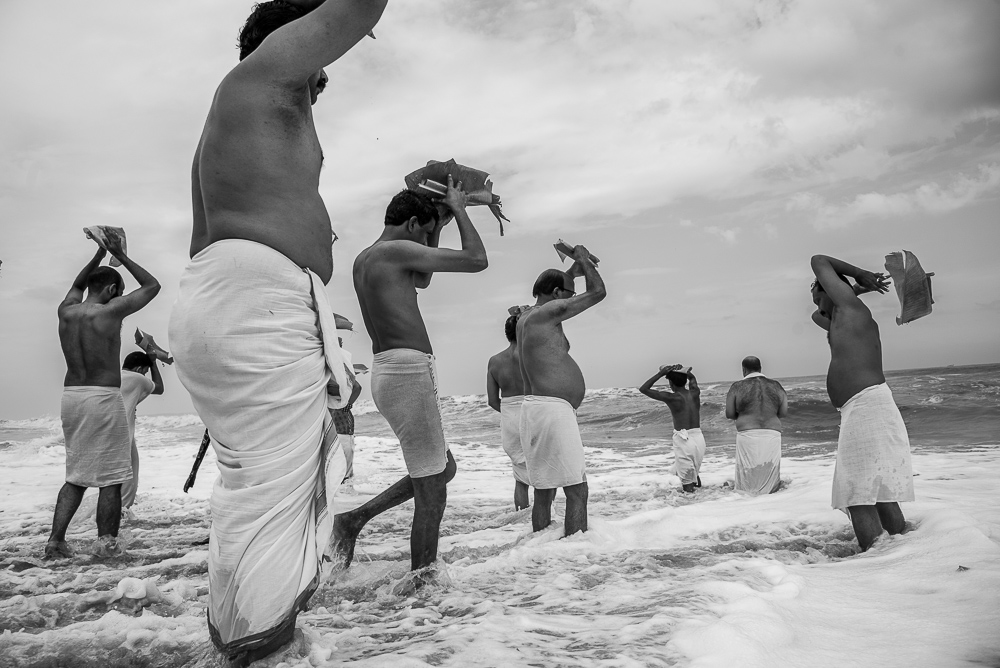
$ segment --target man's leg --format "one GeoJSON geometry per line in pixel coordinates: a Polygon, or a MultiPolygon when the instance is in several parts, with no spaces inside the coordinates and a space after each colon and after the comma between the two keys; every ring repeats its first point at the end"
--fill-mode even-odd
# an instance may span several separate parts
{"type": "Polygon", "coordinates": [[[563,488],[566,499],[565,532],[566,537],[572,535],[579,531],[586,532],[588,528],[587,505],[589,494],[589,489],[586,481],[578,484],[563,488]]]}
{"type": "Polygon", "coordinates": [[[73,555],[66,544],[65,535],[68,527],[83,498],[86,488],[66,482],[60,490],[55,507],[52,530],[45,549],[45,558],[51,558],[68,557],[73,555]]]}
{"type": "Polygon", "coordinates": [[[98,539],[108,536],[114,539],[118,536],[121,518],[121,483],[100,488],[97,509],[97,517],[98,539]]]}
{"type": "Polygon", "coordinates": [[[447,482],[453,478],[457,467],[449,452],[449,458],[444,471],[435,475],[412,479],[414,506],[414,513],[410,539],[411,549],[411,570],[417,570],[428,566],[436,561],[440,529],[440,525],[447,502],[447,482]]]}
{"type": "MultiPolygon", "coordinates": [[[[414,498],[414,480],[407,476],[395,483],[382,493],[356,509],[334,516],[333,539],[335,551],[342,559],[344,568],[348,567],[353,560],[355,546],[358,535],[369,520],[386,511],[414,498]]],[[[457,470],[456,463],[449,449],[447,453],[448,460],[443,474],[446,482],[450,482],[457,470]]]]}
{"type": "Polygon", "coordinates": [[[139,455],[134,438],[131,447],[131,459],[133,478],[121,484],[121,504],[123,508],[129,508],[133,505],[137,491],[138,484],[139,464],[139,455]]]}
{"type": "Polygon", "coordinates": [[[897,502],[876,502],[875,507],[882,526],[890,535],[896,535],[902,533],[905,529],[905,520],[897,502]]]}
{"type": "Polygon", "coordinates": [[[536,488],[534,492],[534,504],[532,508],[532,527],[534,532],[540,531],[548,527],[551,523],[551,507],[558,488],[546,489],[538,489],[536,488]]]}
{"type": "Polygon", "coordinates": [[[848,508],[850,518],[858,541],[862,551],[867,551],[881,534],[883,530],[879,514],[875,505],[864,505],[862,506],[852,506],[848,508]]]}
{"type": "Polygon", "coordinates": [[[515,510],[521,510],[529,507],[528,485],[518,480],[515,480],[514,500],[515,510]]]}

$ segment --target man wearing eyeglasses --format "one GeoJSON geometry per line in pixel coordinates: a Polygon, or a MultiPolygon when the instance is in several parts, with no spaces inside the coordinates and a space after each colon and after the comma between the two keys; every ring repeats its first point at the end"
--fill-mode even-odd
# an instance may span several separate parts
{"type": "Polygon", "coordinates": [[[534,532],[544,529],[551,523],[551,505],[558,488],[562,487],[566,498],[565,536],[587,530],[587,508],[588,490],[582,441],[575,414],[584,397],[586,387],[582,372],[569,353],[570,345],[564,333],[562,323],[602,301],[606,295],[605,285],[588,250],[582,246],[576,246],[573,252],[574,264],[567,273],[554,268],[542,272],[532,288],[536,304],[522,314],[518,322],[516,335],[525,394],[521,409],[520,429],[530,485],[536,489],[531,520],[534,532]],[[579,274],[586,278],[586,291],[578,296],[575,291],[574,280],[579,274]]]}

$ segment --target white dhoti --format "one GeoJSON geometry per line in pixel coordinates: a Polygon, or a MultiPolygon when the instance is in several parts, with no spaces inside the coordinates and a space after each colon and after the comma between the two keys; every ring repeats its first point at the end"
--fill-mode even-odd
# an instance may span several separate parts
{"type": "Polygon", "coordinates": [[[576,485],[586,481],[584,453],[575,410],[568,402],[560,398],[547,396],[526,395],[522,401],[520,419],[520,438],[525,457],[530,485],[537,489],[551,489],[576,485]]]}
{"type": "Polygon", "coordinates": [[[737,432],[735,489],[756,495],[772,493],[778,489],[780,482],[781,432],[770,429],[750,429],[737,432]]]}
{"type": "Polygon", "coordinates": [[[298,613],[319,583],[322,565],[330,562],[332,518],[328,508],[346,470],[346,462],[338,443],[329,409],[345,406],[353,380],[343,364],[331,309],[320,278],[267,246],[244,240],[226,240],[215,243],[194,256],[181,278],[179,293],[171,314],[169,334],[179,376],[211,436],[220,472],[212,492],[209,556],[209,628],[214,644],[231,659],[259,650],[290,633],[298,613]],[[339,394],[327,394],[332,379],[339,385],[339,394]]]}
{"type": "Polygon", "coordinates": [[[840,408],[841,422],[832,494],[832,507],[843,510],[851,506],[872,505],[878,502],[914,501],[910,448],[907,431],[889,386],[883,383],[866,388],[855,395],[840,408]]]}
{"type": "Polygon", "coordinates": [[[520,427],[520,416],[523,396],[501,397],[501,443],[504,450],[511,460],[513,475],[516,480],[525,484],[529,484],[526,460],[521,442],[520,427]]]}
{"type": "Polygon", "coordinates": [[[672,440],[675,459],[674,472],[681,480],[682,484],[689,484],[697,482],[706,448],[706,443],[700,427],[690,429],[674,430],[672,440]]]}

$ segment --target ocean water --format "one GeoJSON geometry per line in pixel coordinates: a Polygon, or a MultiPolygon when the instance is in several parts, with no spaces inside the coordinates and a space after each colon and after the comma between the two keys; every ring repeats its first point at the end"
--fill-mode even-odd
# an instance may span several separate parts
{"type": "MultiPolygon", "coordinates": [[[[1000,666],[1000,364],[891,372],[887,375],[912,439],[916,501],[902,506],[912,531],[880,540],[869,553],[859,554],[847,517],[829,506],[839,416],[827,399],[821,376],[783,380],[789,396],[780,492],[764,497],[744,497],[724,485],[733,478],[735,432],[722,413],[728,383],[703,383],[703,427],[709,445],[701,474],[705,487],[692,495],[682,494],[672,469],[667,409],[632,389],[590,390],[579,414],[588,460],[590,531],[564,539],[559,525],[533,535],[528,511],[513,510],[510,465],[499,444],[498,418],[480,395],[442,398],[447,438],[459,464],[442,527],[440,582],[408,597],[392,593],[409,568],[408,534],[412,503],[373,519],[359,539],[355,564],[321,587],[299,620],[299,635],[291,648],[262,664],[272,666],[838,666],[1000,666]]],[[[136,515],[122,526],[128,554],[103,561],[85,553],[97,534],[92,521],[95,494],[88,494],[68,537],[81,554],[57,565],[40,561],[64,468],[64,450],[58,417],[0,422],[0,666],[220,666],[208,638],[206,623],[208,499],[217,468],[209,453],[190,494],[181,491],[204,428],[196,416],[139,417],[137,432],[142,461],[136,515]],[[107,599],[125,577],[146,581],[148,595],[141,601],[107,599]]],[[[396,441],[372,405],[358,405],[356,477],[334,500],[339,511],[361,504],[405,473],[396,441]]],[[[561,525],[562,497],[555,502],[561,525]]]]}

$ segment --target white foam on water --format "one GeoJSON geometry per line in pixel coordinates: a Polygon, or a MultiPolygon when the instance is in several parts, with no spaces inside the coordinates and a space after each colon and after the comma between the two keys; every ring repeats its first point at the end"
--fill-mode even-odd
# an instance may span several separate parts
{"type": "MultiPolygon", "coordinates": [[[[1000,505],[996,501],[1000,446],[954,452],[915,451],[916,502],[902,505],[912,532],[882,539],[868,553],[859,554],[846,515],[829,507],[833,456],[819,455],[782,461],[782,491],[765,497],[746,497],[723,485],[733,477],[732,452],[719,451],[706,458],[701,475],[705,486],[693,495],[681,493],[666,443],[645,449],[587,448],[591,530],[563,540],[560,524],[533,535],[528,511],[515,511],[509,461],[495,442],[452,444],[460,471],[450,486],[441,542],[442,580],[409,596],[392,593],[409,572],[410,503],[374,519],[360,536],[354,565],[318,590],[310,609],[298,616],[302,639],[267,665],[308,666],[727,666],[974,666],[1000,663],[1000,505]]],[[[126,524],[130,543],[128,556],[102,561],[83,555],[55,565],[39,561],[64,470],[58,447],[43,447],[31,457],[0,451],[0,556],[10,568],[0,571],[0,653],[11,666],[56,663],[101,667],[111,661],[155,666],[216,665],[205,622],[207,571],[208,498],[217,468],[210,449],[191,494],[180,492],[198,445],[193,421],[148,422],[139,433],[143,462],[136,519],[126,524]],[[124,602],[93,604],[127,577],[155,580],[165,600],[136,610],[124,602]]],[[[357,436],[354,480],[334,500],[338,511],[363,503],[406,473],[394,439],[357,436]]],[[[86,522],[69,534],[71,543],[81,548],[97,532],[86,522]]],[[[560,492],[554,512],[561,523],[565,502],[560,492]]]]}

